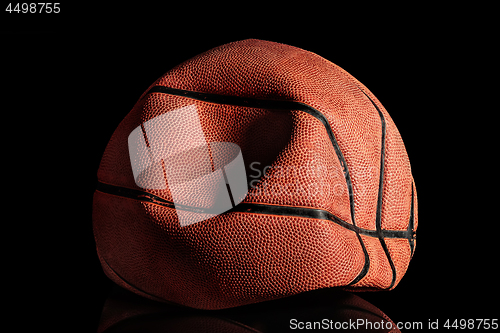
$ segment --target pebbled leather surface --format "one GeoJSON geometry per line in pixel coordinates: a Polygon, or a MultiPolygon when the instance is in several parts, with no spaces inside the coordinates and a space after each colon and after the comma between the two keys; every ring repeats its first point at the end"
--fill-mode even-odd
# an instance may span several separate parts
{"type": "MultiPolygon", "coordinates": [[[[291,46],[261,40],[244,40],[217,47],[178,65],[156,81],[151,87],[162,86],[200,93],[268,100],[293,101],[306,104],[320,112],[326,118],[346,164],[341,163],[324,124],[312,115],[297,109],[271,109],[216,103],[158,92],[145,93],[115,131],[105,151],[98,173],[98,180],[105,184],[145,191],[168,201],[173,201],[169,188],[151,190],[139,188],[134,181],[127,143],[128,136],[138,126],[167,112],[194,105],[198,113],[203,134],[207,142],[228,142],[237,144],[241,149],[250,188],[242,203],[251,203],[322,209],[347,222],[363,229],[377,230],[376,217],[379,188],[382,194],[380,228],[384,230],[407,230],[411,213],[413,181],[410,164],[400,134],[386,110],[366,87],[338,66],[313,53],[291,46]],[[383,134],[385,141],[382,185],[380,179],[383,134]],[[386,131],[382,134],[381,117],[386,121],[386,131]],[[353,185],[350,189],[346,180],[346,169],[353,185]]],[[[186,227],[180,227],[174,209],[96,191],[94,198],[94,230],[99,257],[110,267],[105,270],[110,278],[125,288],[132,286],[154,297],[197,308],[219,309],[283,297],[318,288],[347,286],[360,275],[361,280],[348,288],[370,290],[394,288],[404,275],[412,256],[408,238],[386,239],[363,235],[327,220],[240,212],[228,212],[186,227]],[[368,267],[366,275],[359,274],[368,267]]],[[[416,190],[414,196],[414,232],[418,226],[416,190]]],[[[191,139],[186,135],[170,143],[176,145],[191,139]]],[[[196,174],[196,162],[185,166],[196,174]]],[[[158,172],[156,182],[167,182],[158,172]]],[[[184,123],[186,134],[194,124],[184,123]]],[[[209,197],[200,194],[199,200],[211,201],[209,197]]]]}

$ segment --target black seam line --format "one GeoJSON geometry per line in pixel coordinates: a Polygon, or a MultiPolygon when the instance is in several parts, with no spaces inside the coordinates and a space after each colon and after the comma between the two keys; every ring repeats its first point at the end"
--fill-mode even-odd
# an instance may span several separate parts
{"type": "MultiPolygon", "coordinates": [[[[302,207],[284,206],[249,203],[241,203],[224,213],[236,212],[269,215],[289,216],[327,220],[334,222],[342,227],[353,231],[357,233],[373,237],[378,237],[378,231],[374,230],[364,229],[353,225],[345,221],[325,210],[313,208],[302,207]]],[[[131,189],[98,182],[96,189],[101,192],[144,202],[156,204],[168,208],[198,212],[203,213],[210,213],[209,210],[182,205],[177,205],[158,196],[139,190],[131,189]]],[[[381,230],[385,238],[399,238],[408,239],[407,230],[381,230]]]]}
{"type": "Polygon", "coordinates": [[[381,111],[371,98],[362,90],[361,90],[370,101],[373,105],[377,111],[380,117],[381,121],[381,129],[382,133],[381,138],[381,149],[380,166],[379,185],[377,205],[376,218],[376,228],[379,240],[389,262],[392,272],[392,280],[390,286],[385,289],[390,289],[394,286],[396,279],[396,271],[394,263],[391,257],[388,249],[384,239],[384,234],[381,227],[382,204],[383,200],[384,177],[385,167],[385,156],[386,134],[386,124],[385,119],[381,111]]]}
{"type": "Polygon", "coordinates": [[[235,207],[235,203],[232,192],[226,173],[225,168],[221,168],[222,173],[224,178],[226,187],[228,192],[228,196],[229,196],[232,207],[235,207]]]}
{"type": "Polygon", "coordinates": [[[414,224],[414,185],[412,182],[412,193],[411,200],[410,217],[407,232],[410,249],[410,257],[412,257],[414,252],[414,245],[415,233],[413,232],[414,224]]]}
{"type": "Polygon", "coordinates": [[[329,123],[325,116],[320,112],[314,108],[306,104],[295,101],[273,100],[258,99],[235,96],[213,94],[182,90],[163,86],[153,86],[144,97],[151,93],[162,93],[179,96],[212,103],[223,104],[247,107],[274,109],[287,109],[303,111],[311,115],[320,120],[326,129],[343,171],[347,183],[350,201],[351,215],[352,221],[355,226],[353,189],[352,183],[347,164],[329,123]]]}
{"type": "MultiPolygon", "coordinates": [[[[307,113],[313,116],[322,122],[329,136],[331,142],[343,171],[348,191],[350,203],[351,220],[353,225],[356,226],[355,215],[354,198],[352,182],[345,158],[344,158],[329,122],[323,114],[309,105],[295,101],[273,100],[259,99],[236,96],[223,95],[197,92],[178,89],[162,86],[155,86],[150,88],[143,98],[147,96],[151,93],[162,93],[194,99],[210,103],[225,104],[239,106],[272,109],[286,109],[299,110],[307,113]]],[[[360,235],[357,232],[357,237],[363,250],[365,262],[363,267],[359,274],[350,284],[351,285],[358,282],[368,273],[370,265],[370,260],[368,252],[360,235]]]]}

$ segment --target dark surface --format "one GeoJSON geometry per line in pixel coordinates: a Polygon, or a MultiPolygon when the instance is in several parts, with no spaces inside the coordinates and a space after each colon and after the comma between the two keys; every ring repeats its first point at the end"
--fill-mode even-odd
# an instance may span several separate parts
{"type": "MultiPolygon", "coordinates": [[[[292,45],[314,52],[342,67],[367,86],[385,106],[400,131],[409,155],[418,195],[419,224],[414,257],[405,276],[394,291],[356,294],[384,312],[394,321],[419,321],[425,323],[439,319],[440,326],[448,319],[485,319],[498,317],[498,281],[496,270],[498,263],[495,208],[495,133],[486,127],[493,122],[495,92],[490,88],[491,66],[487,58],[489,45],[470,35],[460,21],[442,24],[442,16],[427,13],[426,20],[406,17],[383,20],[367,12],[362,18],[357,11],[316,15],[300,12],[275,16],[268,14],[239,17],[224,15],[206,17],[183,15],[169,10],[162,19],[136,20],[143,13],[111,11],[94,16],[88,9],[73,21],[70,17],[59,25],[10,25],[9,34],[2,33],[3,54],[2,78],[7,84],[2,93],[4,122],[3,152],[9,169],[4,187],[10,194],[8,208],[15,211],[15,218],[5,223],[4,237],[17,240],[6,254],[6,264],[11,267],[8,286],[24,292],[19,309],[29,309],[43,318],[37,325],[63,331],[94,332],[112,283],[104,276],[97,258],[91,225],[92,199],[100,158],[113,131],[151,83],[178,63],[218,45],[247,38],[265,39],[292,45]]],[[[319,292],[312,297],[324,298],[319,292]]]]}
{"type": "Polygon", "coordinates": [[[139,331],[156,332],[215,332],[219,333],[230,332],[284,332],[307,329],[308,325],[317,329],[337,330],[342,328],[364,332],[389,332],[397,323],[391,321],[381,310],[354,294],[336,289],[318,290],[282,299],[227,309],[211,311],[198,310],[146,300],[124,290],[114,286],[104,306],[99,325],[98,332],[135,332],[139,331]]]}

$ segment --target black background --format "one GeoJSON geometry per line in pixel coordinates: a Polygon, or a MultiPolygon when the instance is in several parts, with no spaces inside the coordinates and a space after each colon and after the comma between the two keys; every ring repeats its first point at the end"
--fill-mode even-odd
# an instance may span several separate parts
{"type": "Polygon", "coordinates": [[[3,114],[5,118],[2,148],[6,158],[5,186],[8,209],[15,211],[4,227],[7,247],[5,263],[10,286],[17,294],[11,310],[28,318],[41,314],[37,325],[63,331],[94,331],[103,303],[111,284],[103,274],[96,255],[91,223],[92,199],[100,157],[115,128],[150,84],[173,66],[213,47],[236,40],[255,38],[290,44],[316,53],[342,67],[366,85],[386,107],[403,137],[411,163],[419,200],[419,223],[415,255],[404,278],[394,291],[357,294],[379,308],[395,321],[418,321],[479,318],[498,318],[497,229],[498,215],[494,213],[496,182],[495,154],[496,134],[488,125],[495,123],[494,84],[493,45],[487,20],[470,21],[477,12],[399,8],[382,16],[373,8],[327,9],[313,5],[272,10],[256,5],[228,9],[215,7],[181,9],[150,7],[108,8],[64,6],[59,17],[3,14],[2,46],[3,114]]]}

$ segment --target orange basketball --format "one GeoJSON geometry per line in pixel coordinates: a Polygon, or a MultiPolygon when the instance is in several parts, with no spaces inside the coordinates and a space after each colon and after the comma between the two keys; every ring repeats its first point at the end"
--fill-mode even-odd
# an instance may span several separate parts
{"type": "Polygon", "coordinates": [[[93,225],[98,254],[106,275],[119,285],[145,297],[202,309],[220,309],[279,298],[325,287],[342,287],[352,290],[377,290],[394,288],[402,278],[414,253],[417,224],[417,195],[406,150],[394,122],[377,98],[362,84],[338,66],[313,53],[291,46],[260,40],[243,40],[214,48],[179,65],[162,76],[145,92],[111,137],[100,164],[93,208],[93,225]]]}

